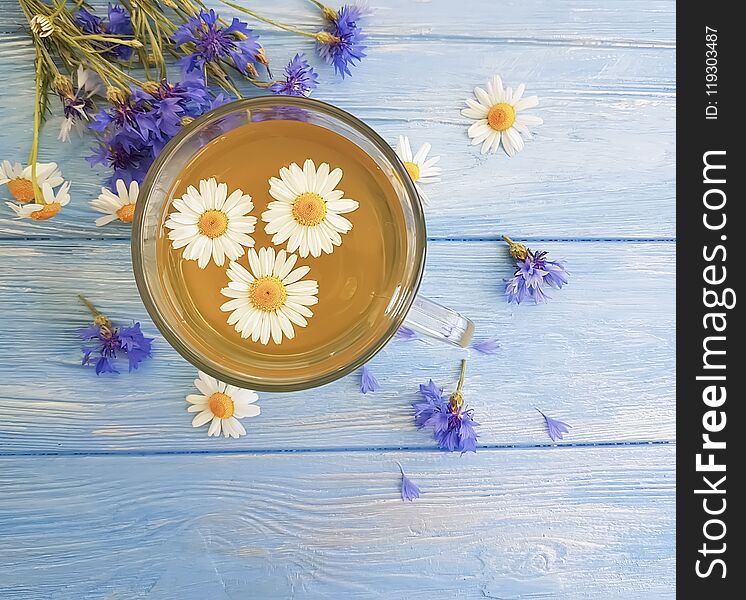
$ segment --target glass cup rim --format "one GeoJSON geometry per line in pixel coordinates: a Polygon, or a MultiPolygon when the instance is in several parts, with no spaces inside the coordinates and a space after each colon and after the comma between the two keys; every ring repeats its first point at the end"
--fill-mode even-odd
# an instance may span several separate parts
{"type": "Polygon", "coordinates": [[[353,115],[328,103],[304,97],[278,96],[262,96],[240,99],[217,107],[184,126],[178,134],[168,142],[152,164],[141,186],[133,219],[131,243],[132,265],[138,292],[149,315],[162,336],[178,353],[195,367],[222,382],[240,387],[270,392],[279,392],[303,390],[327,384],[348,374],[364,365],[384,347],[402,325],[419,290],[426,257],[426,226],[420,197],[403,163],[391,146],[369,126],[353,115]],[[345,123],[375,146],[391,164],[405,190],[414,221],[413,241],[416,264],[410,284],[403,291],[402,298],[386,332],[350,363],[338,369],[315,377],[294,381],[246,380],[223,371],[205,356],[183,341],[176,330],[163,315],[153,295],[145,275],[143,230],[146,204],[150,203],[153,186],[163,167],[184,141],[226,115],[237,112],[277,106],[291,106],[325,114],[345,123]]]}

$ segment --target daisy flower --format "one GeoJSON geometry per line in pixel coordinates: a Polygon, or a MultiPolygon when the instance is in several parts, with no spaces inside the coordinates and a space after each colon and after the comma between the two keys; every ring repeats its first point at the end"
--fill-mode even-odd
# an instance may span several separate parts
{"type": "Polygon", "coordinates": [[[199,268],[205,268],[212,258],[217,266],[223,266],[226,255],[230,260],[237,260],[244,252],[243,247],[252,247],[255,240],[249,235],[254,232],[257,219],[249,214],[253,208],[252,197],[237,189],[229,195],[226,183],[218,183],[215,178],[199,181],[199,190],[190,185],[183,197],[173,202],[174,211],[170,215],[164,226],[170,229],[169,236],[174,248],[184,248],[183,258],[187,260],[197,260],[199,268]]]}
{"type": "Polygon", "coordinates": [[[521,83],[514,93],[511,87],[504,89],[500,78],[497,74],[487,85],[487,91],[479,87],[475,88],[474,92],[476,99],[470,98],[466,100],[468,107],[462,110],[461,115],[476,121],[469,127],[468,133],[473,145],[482,144],[481,153],[496,152],[501,143],[506,153],[512,157],[524,147],[522,135],[528,138],[532,137],[529,128],[541,125],[544,121],[538,116],[521,114],[524,110],[537,106],[539,101],[537,96],[522,97],[526,86],[521,83]]]}
{"type": "Polygon", "coordinates": [[[13,210],[18,218],[30,218],[34,220],[47,220],[53,217],[60,211],[62,207],[68,204],[70,200],[69,191],[71,183],[65,181],[56,193],[49,183],[44,183],[41,187],[43,198],[43,203],[15,204],[9,201],[5,204],[13,210]]]}
{"type": "Polygon", "coordinates": [[[107,188],[101,187],[101,194],[95,199],[91,201],[91,207],[98,212],[105,213],[105,216],[98,218],[95,222],[96,226],[102,226],[118,219],[122,222],[127,224],[132,223],[134,215],[135,206],[139,193],[139,185],[137,181],[132,181],[128,188],[122,179],[117,179],[116,184],[117,194],[107,188]]]}
{"type": "Polygon", "coordinates": [[[322,163],[317,170],[313,161],[308,158],[302,168],[295,163],[280,169],[280,179],[273,177],[269,180],[270,185],[269,194],[276,200],[269,203],[268,208],[262,215],[266,233],[273,236],[272,243],[278,246],[288,240],[287,252],[297,252],[304,258],[310,254],[314,257],[320,256],[322,251],[329,254],[333,252],[333,247],[341,244],[341,235],[352,229],[352,223],[340,215],[356,210],[359,205],[357,201],[344,198],[343,191],[334,189],[344,175],[341,169],[336,168],[332,171],[327,163],[322,163]]]}
{"type": "MultiPolygon", "coordinates": [[[[26,203],[35,200],[32,182],[32,169],[30,165],[24,167],[19,163],[12,164],[6,160],[0,164],[0,185],[6,184],[9,192],[19,203],[26,203]]],[[[64,180],[55,162],[49,163],[36,163],[36,177],[37,183],[40,188],[46,183],[53,187],[58,187],[64,180]]]]}
{"type": "Polygon", "coordinates": [[[200,427],[209,422],[208,436],[218,436],[222,433],[226,437],[238,438],[247,432],[239,420],[246,417],[254,417],[260,415],[260,408],[254,404],[258,399],[258,395],[253,391],[239,388],[219,381],[203,372],[199,371],[194,383],[201,394],[191,394],[186,396],[186,400],[190,405],[187,412],[198,412],[192,422],[192,427],[200,427]]]}
{"type": "Polygon", "coordinates": [[[221,290],[222,295],[232,299],[220,306],[222,311],[231,313],[227,320],[243,338],[248,338],[266,345],[271,337],[275,344],[280,344],[284,335],[289,339],[295,338],[294,325],[305,327],[313,313],[308,307],[317,304],[318,285],[316,281],[302,279],[311,269],[306,265],[293,270],[298,257],[294,254],[288,255],[284,249],[275,254],[274,248],[261,248],[258,253],[252,248],[247,252],[250,271],[233,261],[227,271],[230,280],[228,287],[221,290]]]}
{"type": "Polygon", "coordinates": [[[397,156],[401,159],[415,186],[424,204],[429,204],[429,199],[426,193],[422,190],[421,184],[425,184],[434,183],[440,180],[441,168],[434,165],[440,160],[440,156],[427,158],[431,148],[430,143],[424,143],[417,152],[413,155],[408,136],[399,136],[396,152],[397,156]]]}

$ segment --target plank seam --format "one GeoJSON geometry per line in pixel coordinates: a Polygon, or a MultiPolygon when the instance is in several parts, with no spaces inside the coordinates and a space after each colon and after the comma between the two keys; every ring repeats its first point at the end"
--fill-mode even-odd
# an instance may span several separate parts
{"type": "MultiPolygon", "coordinates": [[[[381,447],[335,448],[250,449],[171,450],[134,451],[123,450],[105,451],[50,451],[0,452],[0,458],[61,457],[147,456],[156,456],[213,455],[217,456],[228,455],[314,454],[359,453],[367,452],[398,453],[446,452],[434,447],[407,447],[383,446],[381,447]]],[[[640,441],[596,442],[529,444],[496,444],[480,446],[478,452],[495,451],[562,449],[615,448],[674,445],[676,440],[642,440],[640,441]]]]}

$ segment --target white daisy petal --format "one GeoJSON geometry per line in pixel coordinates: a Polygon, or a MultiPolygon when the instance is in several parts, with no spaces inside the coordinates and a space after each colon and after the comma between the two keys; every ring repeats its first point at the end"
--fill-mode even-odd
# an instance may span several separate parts
{"type": "MultiPolygon", "coordinates": [[[[316,281],[302,279],[311,269],[307,266],[295,267],[298,257],[294,254],[288,254],[284,249],[277,252],[272,248],[262,248],[258,250],[251,248],[247,253],[248,270],[236,261],[232,262],[226,272],[230,280],[227,287],[221,290],[221,294],[229,299],[219,308],[228,313],[227,322],[244,338],[266,345],[271,341],[279,345],[284,338],[292,339],[295,335],[293,323],[304,328],[307,324],[305,317],[310,318],[313,313],[305,307],[315,305],[317,301],[318,285],[316,281]],[[285,311],[289,304],[298,318],[289,317],[285,311]]],[[[312,242],[315,250],[317,242],[321,248],[321,231],[313,231],[318,240],[312,242]]]]}
{"type": "MultiPolygon", "coordinates": [[[[335,189],[344,175],[340,168],[331,169],[328,163],[323,163],[317,168],[314,162],[308,158],[303,164],[302,169],[296,162],[279,170],[279,178],[273,177],[269,179],[269,192],[274,201],[269,203],[266,211],[260,216],[265,225],[265,232],[272,237],[272,243],[276,245],[286,244],[285,250],[290,253],[298,252],[301,257],[313,256],[317,257],[324,253],[330,253],[341,241],[336,234],[331,240],[325,223],[334,222],[340,214],[352,212],[360,206],[356,201],[344,198],[344,191],[335,189]]],[[[353,225],[345,219],[336,223],[343,225],[333,227],[341,232],[348,232],[353,225]]],[[[256,276],[258,271],[252,266],[256,276]]]]}
{"type": "Polygon", "coordinates": [[[538,105],[539,101],[538,97],[534,95],[534,96],[525,97],[518,101],[514,106],[515,111],[517,112],[531,108],[532,108],[538,105]]]}
{"type": "MultiPolygon", "coordinates": [[[[237,189],[229,193],[227,183],[218,183],[215,178],[199,181],[199,191],[193,186],[189,186],[181,198],[172,202],[172,210],[164,226],[170,230],[168,236],[172,241],[172,246],[177,249],[183,247],[182,257],[187,260],[197,260],[199,268],[205,268],[211,260],[218,266],[222,266],[227,258],[235,261],[243,252],[242,247],[253,247],[254,241],[250,234],[254,232],[256,217],[248,215],[253,209],[252,197],[237,189]]],[[[138,194],[138,187],[130,185],[129,195],[138,194]]],[[[124,193],[117,182],[120,198],[124,193]]]]}
{"type": "Polygon", "coordinates": [[[208,430],[208,436],[221,436],[237,438],[247,433],[239,419],[260,415],[260,408],[253,404],[259,397],[254,391],[242,389],[220,382],[200,371],[194,385],[206,395],[190,394],[185,397],[188,404],[187,413],[198,413],[192,420],[192,426],[196,428],[210,423],[208,430]]]}
{"type": "MultiPolygon", "coordinates": [[[[524,137],[529,140],[532,136],[530,129],[543,123],[542,119],[536,116],[523,114],[520,112],[538,105],[538,96],[524,97],[525,84],[519,84],[515,91],[510,87],[504,88],[501,78],[496,75],[487,85],[487,90],[477,87],[474,91],[475,98],[466,99],[467,108],[461,110],[462,115],[474,121],[467,130],[472,145],[481,145],[481,154],[496,152],[501,144],[509,156],[513,156],[524,148],[524,137]]],[[[440,173],[426,173],[420,167],[420,182],[425,183],[427,177],[432,175],[437,177],[440,173]]]]}

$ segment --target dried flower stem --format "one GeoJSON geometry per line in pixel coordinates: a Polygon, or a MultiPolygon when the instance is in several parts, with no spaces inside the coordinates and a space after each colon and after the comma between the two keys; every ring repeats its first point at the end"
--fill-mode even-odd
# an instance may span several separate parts
{"type": "Polygon", "coordinates": [[[81,302],[87,307],[91,314],[95,323],[105,329],[111,332],[112,324],[109,318],[104,315],[84,296],[80,293],[78,297],[81,302]]]}
{"type": "Polygon", "coordinates": [[[528,254],[528,248],[523,244],[515,242],[510,238],[506,235],[501,235],[502,239],[509,245],[509,251],[512,257],[517,260],[523,261],[527,258],[528,254]]]}
{"type": "Polygon", "coordinates": [[[462,359],[461,364],[460,376],[458,382],[456,389],[451,395],[450,398],[451,405],[454,412],[458,412],[464,404],[464,399],[462,389],[465,378],[466,366],[466,359],[462,359]]]}
{"type": "Polygon", "coordinates": [[[256,19],[283,30],[315,39],[318,39],[318,33],[311,33],[289,25],[283,24],[268,18],[262,16],[246,8],[228,1],[229,0],[219,0],[224,4],[233,8],[256,19]]]}

